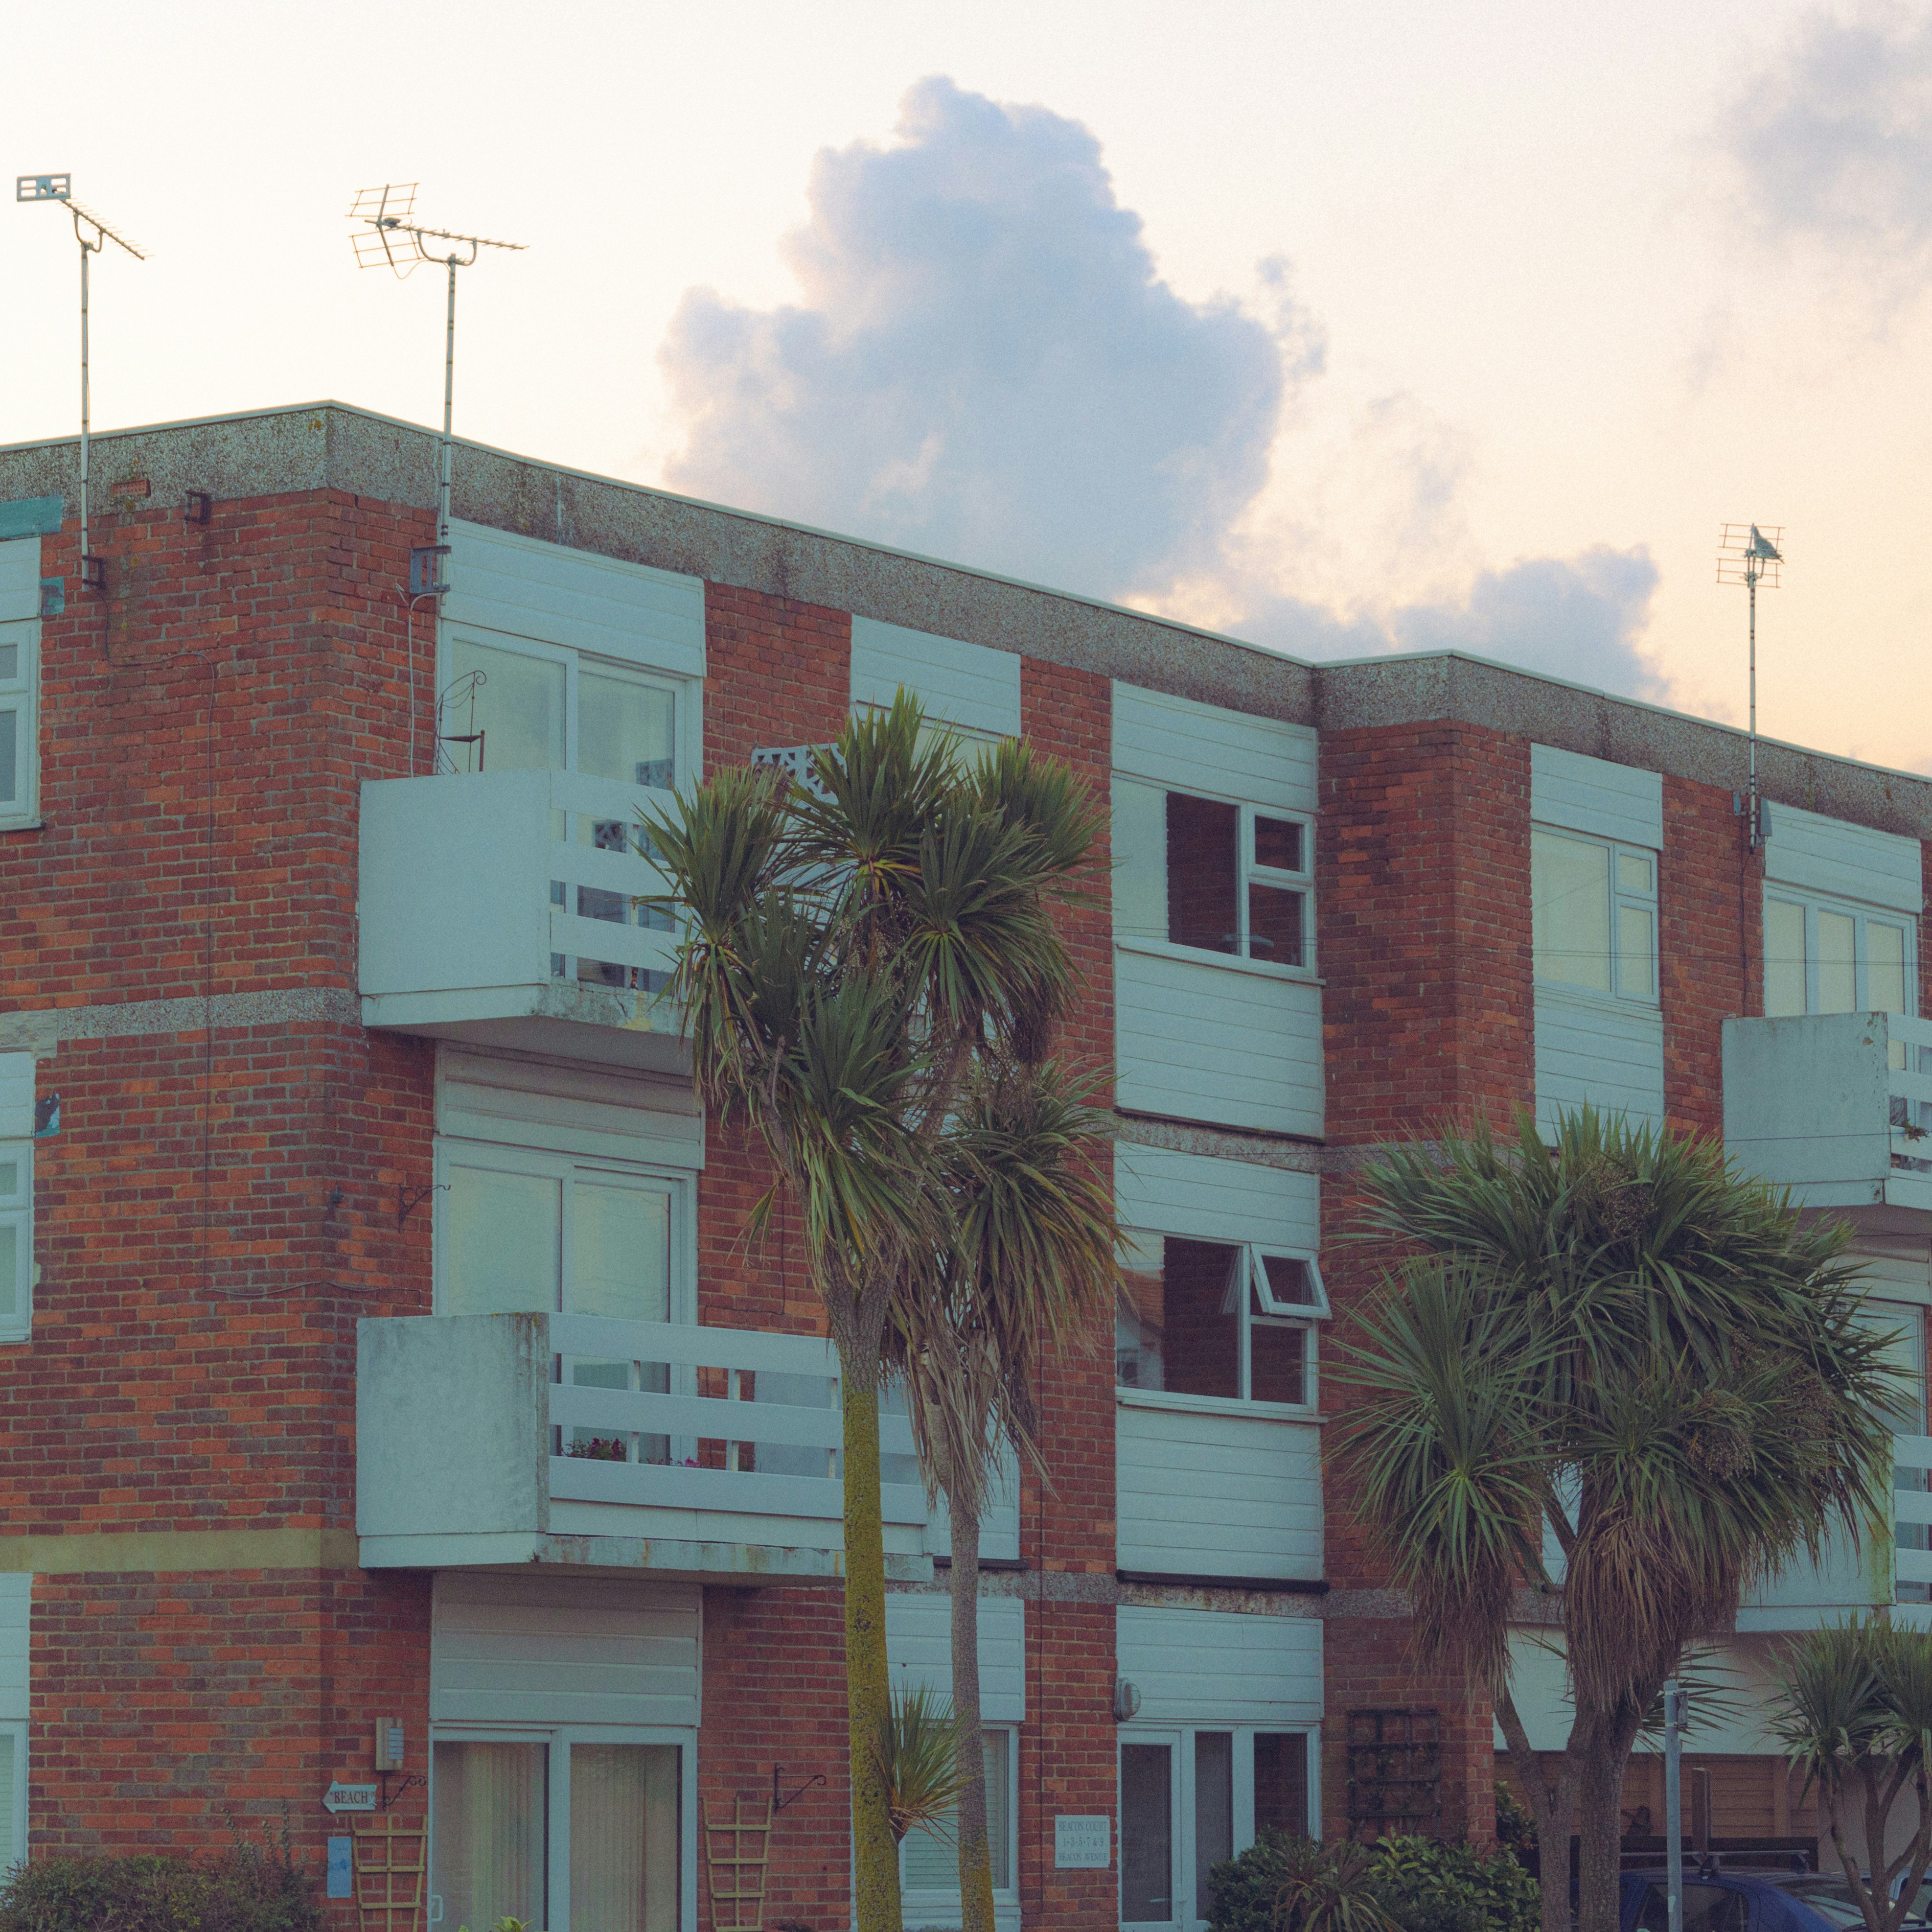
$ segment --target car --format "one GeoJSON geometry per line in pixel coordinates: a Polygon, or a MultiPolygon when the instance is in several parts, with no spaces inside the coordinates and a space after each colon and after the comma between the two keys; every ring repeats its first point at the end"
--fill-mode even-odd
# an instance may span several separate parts
{"type": "MultiPolygon", "coordinates": [[[[1833,1873],[1697,1867],[1688,1863],[1684,1876],[1683,1932],[1861,1932],[1864,1921],[1844,1878],[1833,1873]]],[[[1666,1873],[1661,1869],[1624,1873],[1622,1879],[1620,1932],[1670,1932],[1666,1873]]],[[[1932,1885],[1926,1886],[1915,1902],[1916,1910],[1904,1919],[1900,1932],[1925,1932],[1927,1907],[1932,1905],[1932,1885]]]]}

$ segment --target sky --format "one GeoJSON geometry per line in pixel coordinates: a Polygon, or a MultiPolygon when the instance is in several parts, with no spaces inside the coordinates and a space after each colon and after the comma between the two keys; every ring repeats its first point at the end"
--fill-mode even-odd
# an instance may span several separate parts
{"type": "MultiPolygon", "coordinates": [[[[15,10],[8,66],[50,79],[9,101],[3,173],[55,170],[152,254],[97,263],[92,311],[94,422],[105,428],[330,398],[422,422],[440,418],[442,275],[357,272],[344,215],[359,188],[415,180],[425,220],[527,244],[462,274],[456,371],[458,433],[538,458],[750,508],[1169,615],[1310,658],[1456,648],[1738,723],[1745,714],[1744,593],[1714,581],[1720,524],[1783,525],[1788,568],[1760,611],[1760,727],[1768,735],[1910,770],[1932,770],[1928,698],[1928,264],[1932,264],[1932,7],[1898,5],[1435,4],[844,0],[779,5],[228,4],[171,10],[98,0],[79,47],[55,10],[15,10]]],[[[0,224],[0,443],[72,434],[78,423],[76,248],[56,209],[8,204],[0,224]]]]}

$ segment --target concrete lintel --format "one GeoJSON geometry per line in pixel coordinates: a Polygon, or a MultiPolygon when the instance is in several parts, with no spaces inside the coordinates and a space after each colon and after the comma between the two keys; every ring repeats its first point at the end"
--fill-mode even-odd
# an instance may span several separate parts
{"type": "Polygon", "coordinates": [[[131,1532],[81,1532],[0,1537],[0,1573],[46,1574],[120,1573],[185,1574],[284,1570],[348,1570],[360,1567],[356,1537],[347,1530],[284,1527],[267,1529],[177,1529],[131,1532]]]}
{"type": "MultiPolygon", "coordinates": [[[[366,1568],[449,1569],[556,1567],[644,1570],[664,1578],[721,1584],[812,1584],[838,1579],[843,1573],[842,1552],[809,1547],[538,1533],[366,1536],[361,1540],[361,1563],[366,1568]]],[[[888,1581],[905,1584],[930,1583],[934,1574],[929,1555],[887,1553],[885,1561],[888,1581]]]]}

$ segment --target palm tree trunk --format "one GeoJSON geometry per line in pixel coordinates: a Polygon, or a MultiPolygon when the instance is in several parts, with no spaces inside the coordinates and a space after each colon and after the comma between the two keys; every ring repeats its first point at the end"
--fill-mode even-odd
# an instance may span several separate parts
{"type": "Polygon", "coordinates": [[[959,1798],[957,1815],[958,1856],[962,1906],[962,1932],[995,1932],[983,1747],[977,1638],[980,1523],[976,1499],[963,1496],[951,1498],[951,1636],[954,1711],[963,1724],[958,1757],[966,1780],[959,1798]]]}
{"type": "Polygon", "coordinates": [[[1578,1932],[1618,1932],[1622,1784],[1631,1747],[1640,1724],[1642,1707],[1632,1700],[1601,1716],[1590,1726],[1583,1758],[1579,1808],[1580,1843],[1578,1932]]]}
{"type": "Polygon", "coordinates": [[[891,1709],[886,1653],[879,1417],[880,1356],[875,1337],[868,1360],[862,1343],[841,1343],[847,1691],[856,1884],[853,1923],[854,1932],[901,1932],[902,1918],[897,1843],[892,1833],[879,1748],[891,1709]]]}
{"type": "Polygon", "coordinates": [[[1552,1778],[1541,1754],[1531,1750],[1526,1729],[1506,1686],[1496,1696],[1494,1709],[1509,1747],[1510,1764],[1536,1822],[1539,1848],[1540,1932],[1571,1932],[1573,1921],[1568,1894],[1569,1847],[1576,1816],[1579,1772],[1574,1741],[1558,1760],[1552,1778]]]}

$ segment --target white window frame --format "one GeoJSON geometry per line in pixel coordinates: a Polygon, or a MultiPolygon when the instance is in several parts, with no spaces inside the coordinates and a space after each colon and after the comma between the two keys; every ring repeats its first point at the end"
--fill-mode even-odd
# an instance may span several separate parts
{"type": "Polygon", "coordinates": [[[0,1162],[15,1164],[20,1181],[13,1194],[0,1193],[0,1225],[10,1225],[18,1229],[16,1254],[20,1271],[16,1309],[11,1315],[0,1314],[0,1345],[26,1342],[31,1338],[37,1272],[34,1251],[33,1155],[34,1142],[30,1138],[0,1140],[0,1162]]]}
{"type": "MultiPolygon", "coordinates": [[[[1805,1014],[1818,1014],[1821,966],[1818,915],[1827,912],[1854,920],[1855,1011],[1875,1011],[1870,1003],[1868,927],[1874,924],[1904,931],[1904,963],[1907,1017],[1917,1017],[1919,1003],[1918,921],[1914,915],[1768,882],[1763,894],[1766,908],[1775,901],[1800,907],[1804,914],[1805,1014]]],[[[1762,960],[1760,1005],[1768,987],[1770,961],[1762,960]]],[[[1761,951],[1768,951],[1767,918],[1760,921],[1761,951]]]]}
{"type": "Polygon", "coordinates": [[[1562,996],[1628,1006],[1660,1008],[1660,852],[1653,849],[1538,821],[1532,825],[1532,895],[1534,892],[1534,842],[1537,834],[1597,847],[1608,852],[1608,904],[1612,991],[1607,993],[1570,981],[1537,975],[1535,984],[1562,996]],[[1648,990],[1626,991],[1619,913],[1624,907],[1647,911],[1651,926],[1648,990]],[[1644,859],[1650,870],[1651,888],[1647,894],[1627,891],[1619,884],[1620,861],[1625,856],[1644,859]]]}
{"type": "MultiPolygon", "coordinates": [[[[1315,862],[1316,817],[1308,812],[1256,803],[1200,788],[1177,786],[1116,771],[1112,778],[1113,789],[1130,785],[1160,795],[1163,802],[1170,794],[1235,807],[1238,812],[1236,840],[1237,951],[1232,954],[1174,942],[1162,934],[1154,936],[1115,932],[1115,943],[1136,950],[1305,981],[1317,977],[1315,862]],[[1301,895],[1301,963],[1292,965],[1252,955],[1249,888],[1252,884],[1296,891],[1301,895]],[[1298,871],[1261,865],[1254,860],[1256,819],[1264,817],[1293,824],[1300,828],[1303,870],[1298,871]]],[[[1166,866],[1164,843],[1160,862],[1166,866]]]]}
{"type": "Polygon", "coordinates": [[[558,1278],[560,1299],[572,1275],[572,1218],[568,1192],[578,1176],[612,1178],[666,1189],[670,1196],[669,1321],[688,1326],[697,1320],[695,1176],[691,1170],[588,1155],[573,1155],[500,1143],[439,1135],[435,1141],[434,1178],[437,1185],[433,1231],[433,1310],[438,1315],[447,1314],[448,1212],[443,1204],[452,1164],[560,1181],[563,1188],[558,1278]]]}
{"type": "Polygon", "coordinates": [[[0,1723],[0,1750],[10,1753],[14,1779],[10,1825],[14,1865],[26,1862],[28,1856],[28,1725],[24,1720],[0,1723]]]}
{"type": "MultiPolygon", "coordinates": [[[[1021,1907],[1018,1887],[1018,1725],[988,1721],[982,1726],[982,1733],[1003,1732],[1006,1773],[1006,1863],[1010,1882],[994,1887],[993,1898],[997,1914],[1017,1914],[1021,1907]]],[[[950,1928],[961,1926],[964,1916],[958,1885],[941,1888],[912,1888],[906,1884],[903,1842],[899,1847],[903,1921],[908,1932],[921,1932],[921,1927],[950,1928]]]]}
{"type": "MultiPolygon", "coordinates": [[[[428,1782],[428,1849],[427,1883],[435,1881],[435,1743],[514,1742],[542,1744],[548,1747],[545,1827],[547,1852],[546,1924],[558,1932],[568,1932],[569,1882],[569,1749],[573,1744],[669,1744],[680,1748],[680,1932],[696,1932],[698,1923],[698,1732],[686,1727],[579,1725],[470,1725],[436,1723],[431,1726],[428,1782]]],[[[427,1923],[446,1932],[457,1932],[444,1915],[441,1895],[425,1891],[427,1923]]]]}
{"type": "MultiPolygon", "coordinates": [[[[1238,1723],[1198,1720],[1184,1725],[1148,1726],[1131,1723],[1120,1727],[1117,1741],[1117,1816],[1124,1834],[1124,1808],[1118,1801],[1119,1747],[1133,1744],[1169,1745],[1174,1750],[1170,1834],[1174,1867],[1170,1881],[1176,1912],[1168,1920],[1118,1921],[1125,1932],[1130,1928],[1166,1927],[1172,1932],[1205,1932],[1207,1921],[1196,1916],[1196,1739],[1200,1733],[1232,1734],[1232,1852],[1238,1857],[1255,1843],[1253,1741],[1256,1735],[1304,1735],[1306,1738],[1308,1812],[1304,1827],[1310,1837],[1318,1836],[1321,1813],[1319,1725],[1291,1722],[1238,1723]]],[[[1116,1891],[1118,1909],[1120,1861],[1117,1856],[1116,1891]]]]}
{"type": "Polygon", "coordinates": [[[1251,1387],[1252,1325],[1300,1328],[1304,1331],[1304,1400],[1298,1405],[1262,1401],[1248,1396],[1226,1397],[1166,1390],[1150,1390],[1116,1383],[1116,1398],[1148,1405],[1300,1418],[1316,1414],[1319,1409],[1318,1324],[1333,1318],[1316,1251],[1288,1243],[1226,1239],[1133,1226],[1122,1233],[1150,1239],[1182,1239],[1244,1251],[1244,1295],[1240,1335],[1240,1379],[1244,1389],[1251,1387]],[[1299,1262],[1304,1266],[1316,1300],[1310,1304],[1279,1302],[1268,1284],[1264,1260],[1269,1257],[1299,1262]],[[1258,1314],[1251,1306],[1250,1297],[1258,1298],[1263,1306],[1258,1314]]]}
{"type": "Polygon", "coordinates": [[[17,645],[19,655],[15,676],[0,678],[0,714],[13,714],[16,718],[16,798],[0,801],[0,831],[31,828],[39,824],[38,696],[40,622],[37,617],[0,623],[0,645],[17,645]]]}

